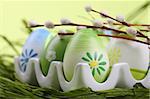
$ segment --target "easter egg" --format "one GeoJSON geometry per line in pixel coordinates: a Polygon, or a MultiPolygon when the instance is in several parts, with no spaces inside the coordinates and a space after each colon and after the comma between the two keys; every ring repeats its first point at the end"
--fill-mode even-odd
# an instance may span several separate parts
{"type": "Polygon", "coordinates": [[[41,52],[44,46],[46,38],[47,38],[50,33],[48,33],[50,32],[44,29],[38,29],[34,31],[33,31],[26,41],[23,47],[22,53],[20,57],[20,69],[23,73],[24,72],[26,71],[27,64],[30,58],[38,57],[39,58],[41,54],[41,52]]]}
{"type": "Polygon", "coordinates": [[[67,46],[64,57],[63,64],[64,74],[67,80],[71,80],[73,76],[75,66],[79,63],[86,63],[90,66],[91,72],[96,81],[101,82],[103,82],[106,78],[108,74],[109,68],[109,63],[108,59],[107,54],[104,50],[103,45],[101,42],[100,38],[97,36],[97,32],[95,30],[91,29],[83,29],[81,30],[80,30],[73,36],[71,40],[67,46]]]}
{"type": "Polygon", "coordinates": [[[67,45],[70,40],[71,36],[69,35],[62,36],[56,35],[46,46],[43,52],[44,52],[44,53],[41,58],[41,68],[44,75],[46,75],[49,69],[50,63],[53,61],[63,61],[63,59],[66,48],[67,45]]]}
{"type": "Polygon", "coordinates": [[[112,65],[119,62],[123,62],[128,63],[131,69],[131,72],[134,78],[139,80],[144,78],[147,68],[148,70],[149,60],[149,52],[148,45],[142,44],[140,43],[127,40],[118,39],[112,38],[109,44],[108,45],[108,51],[109,55],[110,65],[112,65]]]}

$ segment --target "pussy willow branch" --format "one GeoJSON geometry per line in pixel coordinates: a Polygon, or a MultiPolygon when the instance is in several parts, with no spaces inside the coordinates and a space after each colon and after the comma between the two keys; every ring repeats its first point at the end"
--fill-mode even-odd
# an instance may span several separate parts
{"type": "Polygon", "coordinates": [[[137,42],[149,45],[149,43],[147,42],[142,41],[130,38],[121,36],[117,36],[109,35],[102,34],[98,34],[98,36],[108,37],[117,38],[128,40],[137,42]]]}
{"type": "Polygon", "coordinates": [[[5,36],[1,35],[0,36],[0,37],[6,41],[11,47],[13,49],[18,56],[19,54],[18,50],[14,47],[14,46],[5,36]]]}
{"type": "MultiPolygon", "coordinates": [[[[92,9],[91,11],[92,11],[99,14],[103,16],[111,19],[122,24],[123,25],[130,27],[131,24],[128,23],[123,21],[120,21],[110,16],[105,14],[92,9]]],[[[148,40],[150,40],[149,38],[139,31],[137,31],[138,34],[142,36],[148,40]]]]}
{"type": "MultiPolygon", "coordinates": [[[[88,25],[80,24],[72,23],[68,23],[70,24],[56,24],[53,26],[84,26],[88,28],[99,28],[104,29],[111,30],[115,32],[127,34],[125,31],[123,31],[111,28],[104,26],[100,27],[88,25]]],[[[45,25],[38,25],[30,27],[31,28],[39,27],[43,27],[45,25]]]]}
{"type": "Polygon", "coordinates": [[[140,29],[140,31],[146,32],[150,32],[150,30],[146,29],[140,29]]]}
{"type": "MultiPolygon", "coordinates": [[[[125,31],[120,30],[111,28],[109,27],[104,26],[100,27],[90,25],[80,24],[72,23],[68,23],[70,24],[56,24],[53,26],[84,26],[88,28],[97,28],[109,30],[113,31],[117,33],[121,33],[126,34],[128,33],[125,31]]],[[[30,27],[31,28],[39,27],[43,27],[45,25],[38,25],[30,27]]],[[[137,35],[137,37],[145,38],[145,34],[144,36],[142,35],[137,35]]]]}
{"type": "MultiPolygon", "coordinates": [[[[147,27],[150,26],[150,24],[133,24],[125,22],[120,22],[122,21],[117,20],[114,18],[103,13],[93,10],[92,11],[100,14],[105,17],[109,18],[118,22],[120,23],[113,23],[113,25],[123,25],[136,26],[143,26],[147,27]]],[[[88,11],[88,15],[89,13],[92,18],[92,19],[96,19],[92,16],[91,15],[88,11]]],[[[104,24],[109,24],[105,22],[104,22],[104,24]]]]}
{"type": "Polygon", "coordinates": [[[92,9],[91,11],[92,11],[99,14],[103,16],[111,19],[124,25],[129,26],[130,26],[128,23],[120,21],[112,17],[105,14],[92,9]]]}
{"type": "Polygon", "coordinates": [[[58,35],[64,36],[69,35],[74,35],[74,33],[58,33],[58,35]]]}
{"type": "MultiPolygon", "coordinates": [[[[128,24],[131,26],[142,26],[149,27],[150,25],[148,24],[128,24]]],[[[141,31],[146,32],[150,32],[150,29],[138,29],[141,31]]],[[[121,26],[123,24],[118,23],[114,23],[111,25],[117,25],[121,26]]],[[[109,23],[105,22],[103,23],[107,25],[109,23]]]]}
{"type": "Polygon", "coordinates": [[[123,22],[116,19],[110,16],[105,14],[92,9],[91,11],[92,11],[101,15],[107,18],[109,18],[117,22],[120,22],[118,23],[113,23],[113,25],[124,25],[129,27],[132,26],[150,26],[150,24],[134,24],[128,23],[123,21],[123,22]]]}
{"type": "MultiPolygon", "coordinates": [[[[128,23],[129,26],[146,26],[146,27],[150,26],[150,24],[132,24],[128,23]]],[[[113,25],[122,25],[124,24],[118,23],[113,23],[113,25]]],[[[103,24],[107,24],[109,23],[105,23],[103,24]]]]}

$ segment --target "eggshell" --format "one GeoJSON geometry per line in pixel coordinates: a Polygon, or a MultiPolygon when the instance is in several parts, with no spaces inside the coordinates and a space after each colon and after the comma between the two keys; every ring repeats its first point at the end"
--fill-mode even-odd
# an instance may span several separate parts
{"type": "Polygon", "coordinates": [[[110,60],[110,64],[112,65],[119,62],[125,62],[129,64],[131,68],[131,71],[134,77],[134,78],[138,79],[142,79],[144,77],[149,64],[149,55],[150,51],[149,53],[148,45],[142,44],[140,43],[127,40],[118,39],[112,38],[109,44],[108,45],[108,51],[110,60]]]}
{"type": "Polygon", "coordinates": [[[64,72],[66,79],[70,81],[72,79],[74,71],[76,64],[80,63],[80,62],[89,64],[90,68],[91,68],[91,72],[96,81],[101,82],[103,82],[106,78],[108,74],[109,68],[109,63],[108,58],[106,53],[103,49],[103,45],[100,39],[97,35],[97,32],[91,29],[83,29],[81,30],[80,30],[76,33],[75,34],[67,46],[65,53],[64,58],[63,66],[64,72]]]}
{"type": "Polygon", "coordinates": [[[41,58],[41,68],[44,75],[46,75],[49,69],[50,63],[55,60],[56,61],[63,61],[63,59],[66,48],[67,45],[70,40],[71,36],[67,35],[69,36],[65,36],[61,37],[58,35],[57,35],[51,40],[50,41],[46,46],[43,52],[44,52],[44,53],[41,58]]]}
{"type": "Polygon", "coordinates": [[[42,49],[44,45],[45,41],[48,36],[49,35],[50,35],[49,31],[48,31],[44,29],[38,29],[34,31],[33,31],[26,41],[23,47],[22,53],[20,57],[20,69],[23,73],[24,72],[26,71],[26,67],[28,62],[30,58],[36,57],[40,57],[42,49]]]}

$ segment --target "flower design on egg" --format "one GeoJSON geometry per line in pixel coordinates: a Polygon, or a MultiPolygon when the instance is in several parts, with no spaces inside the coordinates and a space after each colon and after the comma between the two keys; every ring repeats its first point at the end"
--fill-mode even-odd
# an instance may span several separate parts
{"type": "Polygon", "coordinates": [[[101,71],[105,72],[103,71],[105,71],[104,65],[105,67],[106,63],[107,62],[103,61],[102,62],[103,54],[100,54],[99,57],[96,51],[93,56],[92,58],[92,56],[89,52],[86,53],[86,57],[82,57],[82,60],[86,61],[86,63],[87,61],[92,71],[92,75],[94,76],[96,72],[100,75],[101,75],[101,71]]]}
{"type": "Polygon", "coordinates": [[[38,54],[35,52],[34,51],[32,48],[31,50],[25,49],[24,53],[23,51],[20,59],[20,67],[21,71],[25,72],[24,71],[26,70],[27,64],[30,58],[33,58],[37,56],[38,54]]]}
{"type": "Polygon", "coordinates": [[[108,54],[110,65],[111,66],[114,64],[119,62],[119,58],[121,57],[121,50],[118,48],[111,48],[108,52],[108,54]]]}

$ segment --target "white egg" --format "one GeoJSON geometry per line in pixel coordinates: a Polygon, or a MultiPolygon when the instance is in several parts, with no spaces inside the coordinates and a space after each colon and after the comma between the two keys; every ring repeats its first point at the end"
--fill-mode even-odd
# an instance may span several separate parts
{"type": "Polygon", "coordinates": [[[113,37],[108,45],[108,50],[110,62],[110,65],[112,65],[116,63],[123,62],[125,62],[129,64],[131,69],[131,71],[133,75],[136,79],[142,79],[144,77],[149,64],[149,56],[150,50],[148,49],[148,45],[142,44],[140,43],[127,40],[118,39],[114,38],[113,37]]]}

